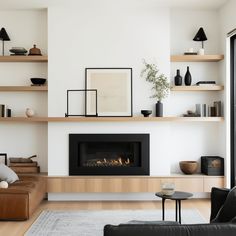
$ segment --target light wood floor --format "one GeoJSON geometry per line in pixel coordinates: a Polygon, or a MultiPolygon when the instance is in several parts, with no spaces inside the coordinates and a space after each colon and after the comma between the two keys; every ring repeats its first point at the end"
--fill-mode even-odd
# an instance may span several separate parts
{"type": "MultiPolygon", "coordinates": [[[[89,201],[91,202],[53,202],[43,201],[32,217],[28,221],[16,222],[8,222],[0,221],[0,236],[23,236],[26,231],[35,220],[38,216],[42,210],[48,210],[46,209],[57,210],[74,210],[87,209],[91,210],[114,209],[161,209],[161,201],[155,201],[141,202],[129,201],[113,202],[109,201],[95,202],[89,201]]],[[[192,200],[182,201],[182,209],[193,208],[198,209],[202,216],[208,220],[209,220],[210,210],[210,203],[209,199],[190,199],[192,200]]],[[[175,209],[174,201],[166,201],[166,208],[171,208],[175,209]]]]}

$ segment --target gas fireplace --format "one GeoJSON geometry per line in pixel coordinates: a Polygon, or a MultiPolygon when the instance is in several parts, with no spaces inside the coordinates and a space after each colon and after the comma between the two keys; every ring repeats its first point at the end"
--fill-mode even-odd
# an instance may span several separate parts
{"type": "Polygon", "coordinates": [[[69,134],[69,174],[72,175],[149,175],[149,134],[69,134]]]}

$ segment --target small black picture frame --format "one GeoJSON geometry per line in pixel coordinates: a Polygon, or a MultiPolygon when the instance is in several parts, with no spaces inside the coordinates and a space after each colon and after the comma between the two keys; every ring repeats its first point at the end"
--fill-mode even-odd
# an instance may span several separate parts
{"type": "Polygon", "coordinates": [[[97,115],[97,90],[95,89],[77,89],[75,90],[67,90],[67,112],[65,113],[65,117],[79,116],[92,117],[96,117],[97,115]],[[84,96],[84,114],[71,114],[70,109],[70,94],[76,92],[82,93],[86,94],[84,96]],[[88,93],[94,93],[94,110],[92,114],[91,113],[89,114],[87,113],[86,102],[86,98],[88,93]]]}
{"type": "Polygon", "coordinates": [[[7,154],[5,153],[0,153],[0,164],[4,164],[7,165],[7,154]]]}

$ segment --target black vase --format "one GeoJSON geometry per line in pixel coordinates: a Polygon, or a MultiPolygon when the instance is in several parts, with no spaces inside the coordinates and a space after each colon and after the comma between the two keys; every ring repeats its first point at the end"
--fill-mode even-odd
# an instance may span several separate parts
{"type": "Polygon", "coordinates": [[[159,100],[156,104],[156,117],[163,117],[163,105],[159,100]]]}
{"type": "Polygon", "coordinates": [[[192,81],[192,79],[191,74],[189,70],[189,66],[187,66],[187,71],[185,75],[184,80],[186,86],[190,86],[192,81]]]}
{"type": "Polygon", "coordinates": [[[180,76],[180,71],[181,70],[177,69],[177,73],[174,79],[176,87],[177,86],[181,86],[182,84],[182,76],[180,76]]]}

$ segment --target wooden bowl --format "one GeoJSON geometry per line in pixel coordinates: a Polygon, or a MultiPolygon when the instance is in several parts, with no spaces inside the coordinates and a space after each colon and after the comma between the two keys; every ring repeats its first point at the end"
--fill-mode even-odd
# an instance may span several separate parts
{"type": "Polygon", "coordinates": [[[180,161],[179,164],[181,171],[186,174],[192,174],[196,173],[198,166],[198,162],[194,161],[180,161]]]}

